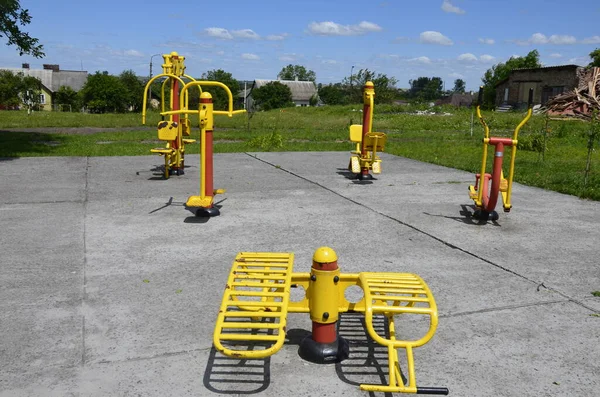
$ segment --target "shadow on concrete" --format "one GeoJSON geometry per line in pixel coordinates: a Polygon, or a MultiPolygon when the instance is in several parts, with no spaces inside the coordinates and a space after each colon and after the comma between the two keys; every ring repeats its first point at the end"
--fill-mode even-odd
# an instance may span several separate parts
{"type": "Polygon", "coordinates": [[[374,183],[372,182],[378,180],[370,174],[372,178],[365,180],[361,180],[357,179],[357,174],[355,174],[350,171],[346,168],[337,168],[336,174],[343,176],[347,179],[358,185],[368,185],[374,183]]]}
{"type": "MultiPolygon", "coordinates": [[[[342,362],[336,363],[336,372],[340,380],[348,384],[354,385],[358,388],[362,384],[376,384],[387,385],[388,369],[388,349],[384,346],[377,344],[368,334],[365,324],[364,315],[360,313],[345,313],[340,316],[339,327],[339,335],[343,337],[348,341],[350,348],[350,357],[342,362]]],[[[383,316],[374,316],[373,321],[374,329],[378,334],[389,338],[388,327],[388,320],[383,316]]],[[[379,395],[383,395],[387,397],[393,397],[393,393],[376,393],[379,395]]],[[[369,392],[369,396],[373,397],[377,395],[373,392],[369,392]]],[[[405,383],[407,379],[401,374],[405,383]]]]}
{"type": "MultiPolygon", "coordinates": [[[[217,352],[213,344],[208,360],[207,365],[203,379],[204,386],[209,390],[217,393],[226,394],[257,394],[267,389],[270,384],[270,356],[263,359],[246,359],[234,358],[226,356],[217,352]]],[[[225,347],[234,348],[238,351],[251,351],[261,346],[268,347],[268,345],[250,341],[231,341],[231,346],[226,345],[225,347]]],[[[270,329],[265,333],[258,331],[253,331],[247,335],[256,335],[260,332],[261,335],[273,335],[273,330],[270,329]]],[[[264,318],[263,323],[273,323],[275,319],[269,318],[264,318]]]]}
{"type": "Polygon", "coordinates": [[[489,223],[495,226],[502,227],[498,222],[494,220],[478,219],[473,216],[476,209],[474,205],[461,205],[461,209],[459,212],[459,216],[454,217],[436,214],[432,214],[427,212],[423,212],[423,214],[434,217],[439,217],[453,220],[464,223],[470,225],[485,225],[489,223]]]}
{"type": "Polygon", "coordinates": [[[0,130],[0,161],[10,161],[23,155],[30,156],[34,155],[47,156],[51,156],[55,155],[56,149],[64,144],[66,137],[60,135],[34,132],[27,132],[7,130],[0,130]]]}
{"type": "MultiPolygon", "coordinates": [[[[136,171],[136,175],[140,175],[148,173],[153,174],[147,180],[168,180],[164,178],[164,173],[165,167],[163,163],[159,165],[154,165],[150,170],[144,170],[136,171]]],[[[185,164],[184,168],[184,172],[178,175],[174,172],[170,173],[170,177],[183,176],[185,175],[185,169],[194,167],[185,164]]]]}
{"type": "MultiPolygon", "coordinates": [[[[214,346],[211,349],[203,379],[204,386],[209,390],[216,393],[225,394],[235,394],[239,395],[252,394],[257,394],[267,389],[270,384],[270,358],[249,360],[245,359],[231,358],[217,352],[214,346]]],[[[253,345],[247,344],[248,350],[252,350],[253,345]]]]}

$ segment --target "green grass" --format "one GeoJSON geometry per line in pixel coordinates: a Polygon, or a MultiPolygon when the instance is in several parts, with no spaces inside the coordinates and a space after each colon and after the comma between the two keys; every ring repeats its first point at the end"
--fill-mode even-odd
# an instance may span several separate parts
{"type": "MultiPolygon", "coordinates": [[[[161,117],[155,112],[148,113],[146,127],[141,126],[141,114],[116,114],[96,115],[76,113],[38,112],[28,116],[26,112],[0,111],[0,157],[61,156],[107,156],[148,155],[150,148],[160,146],[154,127],[161,117]],[[70,134],[64,129],[73,127],[106,127],[120,130],[80,135],[70,134]],[[53,133],[25,132],[22,129],[53,127],[53,133]]],[[[256,113],[250,119],[245,115],[215,117],[214,149],[216,153],[276,150],[281,151],[349,151],[354,147],[348,140],[348,125],[362,123],[362,105],[309,108],[294,108],[256,113]]],[[[471,109],[437,109],[452,115],[415,115],[412,108],[384,105],[376,105],[373,130],[388,133],[386,152],[397,155],[472,172],[479,172],[483,129],[476,119],[471,133],[471,109]]],[[[517,152],[515,181],[542,188],[593,199],[600,200],[600,162],[597,151],[592,154],[592,166],[587,189],[582,189],[587,151],[587,139],[585,135],[589,125],[578,121],[549,121],[549,127],[548,149],[543,162],[537,152],[522,150],[517,152]]],[[[509,136],[522,117],[523,113],[504,113],[484,112],[493,136],[509,136]]],[[[544,129],[545,116],[535,116],[520,131],[521,142],[530,141],[544,129]]],[[[198,143],[187,146],[187,153],[198,153],[198,143]]],[[[504,159],[506,167],[511,156],[508,152],[504,159]]],[[[198,139],[198,129],[194,128],[194,138],[198,139]]],[[[490,164],[493,150],[489,150],[490,164]]],[[[193,124],[197,124],[197,119],[192,118],[193,124]]]]}

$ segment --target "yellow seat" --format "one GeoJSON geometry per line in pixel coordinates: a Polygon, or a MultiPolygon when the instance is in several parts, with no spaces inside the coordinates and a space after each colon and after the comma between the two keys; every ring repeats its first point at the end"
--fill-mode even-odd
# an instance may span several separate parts
{"type": "Polygon", "coordinates": [[[349,129],[349,137],[351,142],[360,143],[362,140],[362,130],[363,126],[361,125],[351,125],[349,129]]]}
{"type": "Polygon", "coordinates": [[[217,350],[227,356],[248,359],[257,359],[267,357],[277,352],[284,345],[294,257],[294,253],[259,253],[245,252],[237,255],[230,272],[214,330],[213,342],[217,350]],[[253,350],[239,349],[230,345],[238,341],[243,347],[247,347],[248,342],[254,343],[253,350]],[[223,343],[229,344],[226,348],[223,343]]]}
{"type": "Polygon", "coordinates": [[[438,319],[437,308],[432,293],[424,281],[417,275],[406,273],[382,273],[360,272],[359,277],[359,285],[363,288],[365,307],[365,325],[371,338],[381,345],[388,347],[389,376],[387,385],[360,384],[360,388],[366,391],[400,393],[417,393],[415,369],[412,349],[423,345],[429,341],[433,336],[437,327],[438,319]],[[423,315],[429,317],[429,330],[420,340],[397,340],[393,316],[405,314],[423,315]],[[374,328],[373,315],[385,315],[388,321],[388,333],[381,337],[374,328]],[[400,369],[397,348],[403,348],[406,352],[408,376],[408,383],[404,382],[400,369]]]}
{"type": "Polygon", "coordinates": [[[182,142],[186,144],[191,144],[196,142],[196,140],[194,139],[182,139],[182,142]]]}
{"type": "Polygon", "coordinates": [[[384,147],[386,142],[386,134],[379,132],[371,132],[365,135],[365,149],[368,151],[372,151],[379,152],[384,151],[384,147]]]}
{"type": "Polygon", "coordinates": [[[177,122],[162,121],[158,123],[158,139],[165,141],[172,141],[176,139],[178,134],[178,126],[177,122]]]}

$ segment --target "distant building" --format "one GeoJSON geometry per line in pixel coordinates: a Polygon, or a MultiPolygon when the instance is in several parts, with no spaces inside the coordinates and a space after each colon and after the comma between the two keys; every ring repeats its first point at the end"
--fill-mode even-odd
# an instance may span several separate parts
{"type": "Polygon", "coordinates": [[[475,96],[471,93],[453,93],[453,94],[435,101],[435,106],[446,105],[451,105],[457,107],[470,107],[475,99],[475,96]]]}
{"type": "Polygon", "coordinates": [[[313,96],[317,95],[317,89],[313,81],[271,80],[260,80],[258,79],[253,82],[251,89],[247,90],[246,103],[246,109],[250,111],[254,110],[254,105],[252,97],[252,89],[259,88],[271,82],[278,82],[289,87],[292,95],[292,100],[296,106],[309,106],[310,100],[313,96]]]}
{"type": "Polygon", "coordinates": [[[59,90],[61,86],[65,86],[69,87],[75,91],[79,91],[87,81],[88,71],[79,71],[61,70],[58,64],[44,64],[42,69],[30,69],[29,64],[24,63],[21,68],[6,68],[0,67],[0,69],[10,71],[16,74],[21,73],[26,76],[31,76],[39,79],[42,85],[41,92],[40,104],[44,110],[52,110],[54,102],[53,99],[55,93],[59,90]]]}
{"type": "Polygon", "coordinates": [[[537,68],[517,69],[513,70],[507,78],[496,84],[496,106],[503,107],[522,108],[527,106],[529,89],[534,88],[533,103],[535,105],[539,104],[544,105],[553,97],[578,87],[580,75],[584,68],[576,65],[564,65],[560,66],[556,66],[537,68]]]}

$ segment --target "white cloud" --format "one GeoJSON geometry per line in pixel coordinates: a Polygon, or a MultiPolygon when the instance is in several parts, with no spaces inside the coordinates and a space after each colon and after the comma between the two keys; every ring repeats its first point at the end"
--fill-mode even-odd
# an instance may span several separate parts
{"type": "Polygon", "coordinates": [[[225,51],[217,51],[217,53],[216,54],[221,56],[224,55],[225,55],[225,51]]]}
{"type": "Polygon", "coordinates": [[[308,29],[309,33],[324,36],[343,36],[362,35],[371,32],[382,31],[381,27],[373,23],[365,21],[361,22],[357,25],[343,25],[330,21],[326,21],[324,22],[313,22],[309,24],[308,29]]]}
{"type": "Polygon", "coordinates": [[[241,55],[242,58],[246,60],[258,60],[261,58],[258,55],[249,53],[245,53],[241,55]]]}
{"type": "Polygon", "coordinates": [[[414,59],[409,59],[410,62],[415,62],[425,64],[431,64],[431,59],[425,56],[420,56],[422,57],[412,58],[414,59]]]}
{"type": "Polygon", "coordinates": [[[451,4],[449,0],[444,0],[441,7],[442,10],[448,13],[463,14],[465,14],[465,11],[451,4]]]}
{"type": "Polygon", "coordinates": [[[568,60],[568,63],[571,64],[582,65],[580,66],[587,65],[589,62],[589,57],[576,57],[568,60]]]}
{"type": "Polygon", "coordinates": [[[124,51],[124,53],[125,56],[139,57],[143,57],[145,55],[141,52],[136,50],[128,50],[124,51]]]}
{"type": "Polygon", "coordinates": [[[525,40],[516,40],[515,43],[519,45],[543,45],[547,44],[558,45],[567,45],[576,44],[577,40],[574,36],[570,35],[555,35],[547,36],[543,34],[538,32],[533,34],[529,39],[525,40]]]}
{"type": "Polygon", "coordinates": [[[420,34],[420,42],[428,44],[449,45],[453,45],[453,41],[439,32],[435,31],[425,31],[420,34]]]}
{"type": "Polygon", "coordinates": [[[209,36],[224,40],[243,39],[257,40],[261,38],[257,33],[250,29],[245,29],[229,31],[229,30],[222,28],[212,27],[204,30],[205,34],[209,36]]]}
{"type": "Polygon", "coordinates": [[[279,57],[279,60],[286,62],[293,62],[297,60],[298,58],[296,54],[294,53],[290,54],[285,54],[279,57]]]}
{"type": "Polygon", "coordinates": [[[211,27],[204,30],[205,33],[209,36],[217,38],[229,40],[233,39],[233,37],[230,32],[226,29],[222,28],[211,27]]]}
{"type": "Polygon", "coordinates": [[[581,42],[584,44],[600,44],[600,36],[593,36],[583,39],[581,42]]]}
{"type": "Polygon", "coordinates": [[[479,56],[479,60],[483,62],[491,62],[495,60],[495,56],[494,58],[493,56],[486,54],[479,56]]]}
{"type": "Polygon", "coordinates": [[[270,35],[266,36],[266,40],[273,41],[280,41],[285,39],[286,38],[288,34],[286,33],[278,35],[270,35]]]}
{"type": "Polygon", "coordinates": [[[554,58],[562,58],[562,54],[558,53],[553,53],[549,55],[549,57],[554,58]]]}
{"type": "Polygon", "coordinates": [[[260,36],[252,30],[250,29],[243,29],[241,30],[236,30],[231,32],[232,36],[233,36],[237,38],[247,39],[251,39],[255,40],[260,39],[260,36]]]}
{"type": "Polygon", "coordinates": [[[483,44],[491,45],[495,44],[495,40],[494,39],[486,38],[479,38],[478,41],[483,44]]]}
{"type": "Polygon", "coordinates": [[[464,76],[463,75],[459,73],[453,72],[448,75],[448,77],[453,78],[460,79],[464,79],[464,76]]]}
{"type": "Polygon", "coordinates": [[[338,62],[334,60],[326,60],[322,61],[323,64],[327,64],[331,65],[339,63],[338,62]]]}
{"type": "Polygon", "coordinates": [[[570,35],[551,35],[549,38],[549,43],[551,44],[562,45],[566,45],[575,44],[577,41],[575,37],[570,35]]]}
{"type": "Polygon", "coordinates": [[[479,59],[473,54],[469,53],[466,53],[459,55],[457,59],[462,62],[475,62],[479,59]]]}

